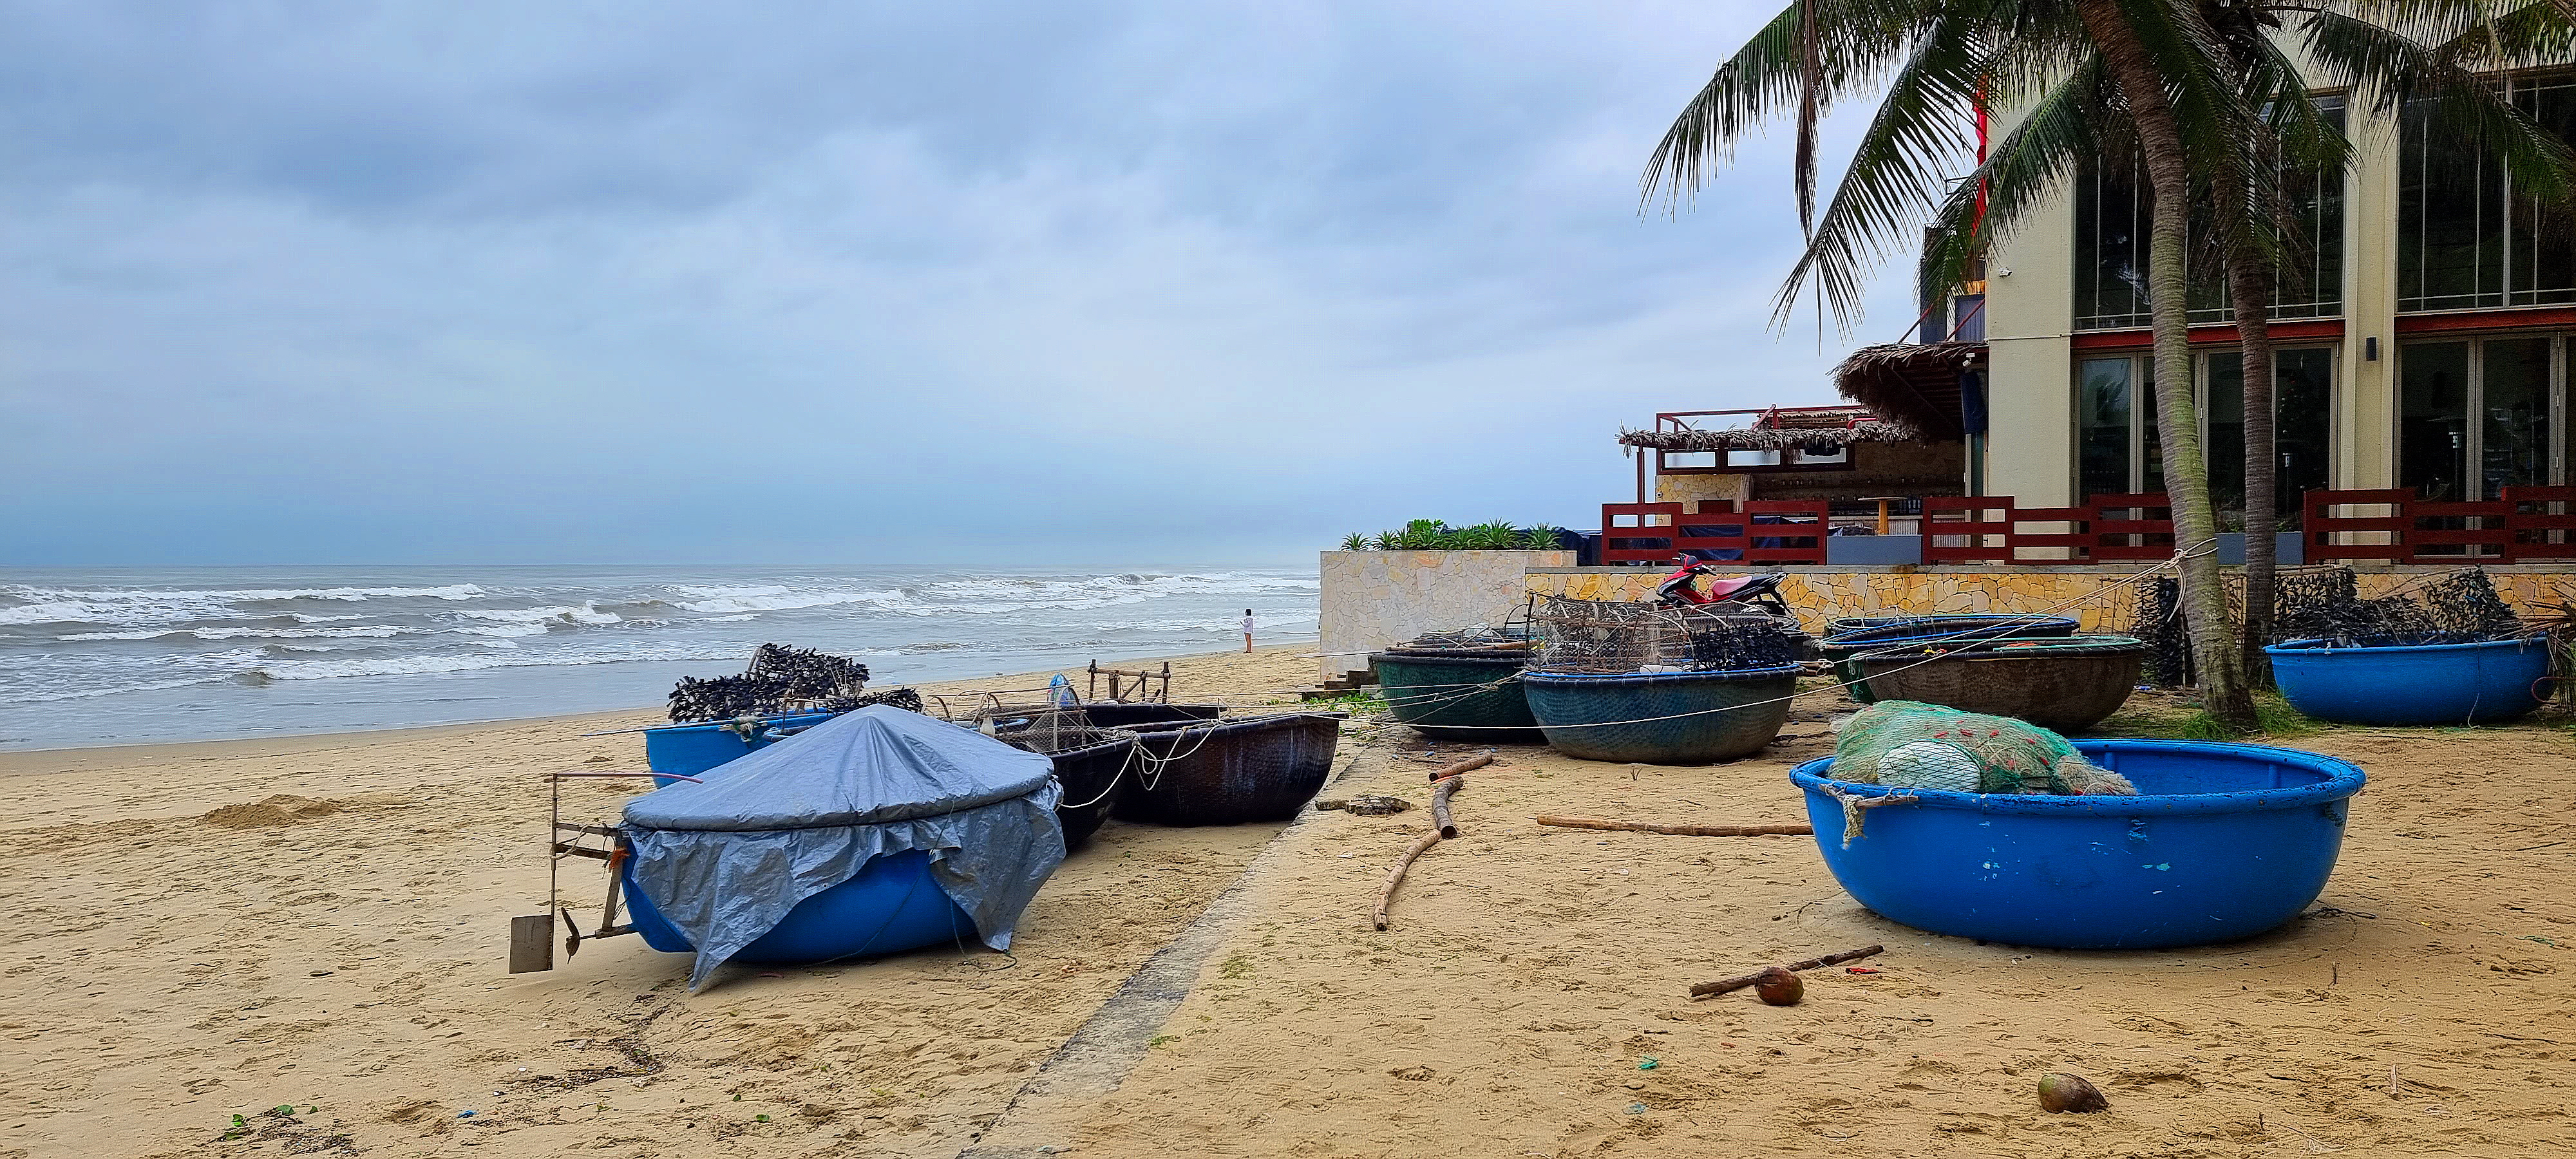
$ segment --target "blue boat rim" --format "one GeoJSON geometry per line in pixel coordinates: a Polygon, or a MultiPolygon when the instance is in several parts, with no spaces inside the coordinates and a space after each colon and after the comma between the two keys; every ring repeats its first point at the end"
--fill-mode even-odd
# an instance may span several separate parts
{"type": "MultiPolygon", "coordinates": [[[[2300,767],[2326,774],[2326,780],[2310,785],[2214,794],[2079,796],[1968,793],[1837,781],[1823,774],[1834,758],[1826,757],[1803,762],[1791,769],[1792,782],[1809,791],[1829,787],[1853,797],[1877,797],[1900,793],[1918,798],[1924,804],[1996,814],[2033,815],[2172,815],[2287,808],[2333,801],[2357,793],[2367,781],[2364,771],[2350,762],[2301,750],[2237,743],[2128,740],[2119,742],[2123,751],[2154,751],[2199,754],[2219,753],[2300,767]]],[[[2105,742],[2074,741],[2078,750],[2097,749],[2105,742]]]]}
{"type": "Polygon", "coordinates": [[[2340,645],[2323,638],[2294,640],[2266,646],[2264,651],[2275,654],[2350,651],[2366,651],[2379,654],[2406,652],[2433,652],[2513,646],[2517,649],[2537,645],[2546,647],[2544,635],[2533,635],[2507,639],[2436,644],[2340,645]]]}

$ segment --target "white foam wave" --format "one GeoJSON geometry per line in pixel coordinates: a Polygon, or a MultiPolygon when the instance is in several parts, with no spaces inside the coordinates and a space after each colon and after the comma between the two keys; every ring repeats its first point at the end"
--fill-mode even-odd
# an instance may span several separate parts
{"type": "Polygon", "coordinates": [[[475,654],[440,654],[262,664],[244,673],[274,680],[300,680],[371,676],[449,673],[508,667],[579,666],[631,662],[688,662],[739,659],[737,651],[729,648],[721,652],[665,653],[599,653],[550,656],[475,654]]]}
{"type": "Polygon", "coordinates": [[[614,613],[600,610],[594,601],[586,601],[579,606],[560,605],[520,609],[461,609],[456,614],[464,617],[495,622],[526,624],[561,623],[571,625],[603,625],[621,623],[623,618],[614,613]]]}
{"type": "Polygon", "coordinates": [[[464,626],[453,629],[456,633],[483,637],[508,638],[546,635],[549,629],[542,623],[515,623],[498,626],[464,626]]]}
{"type": "Polygon", "coordinates": [[[244,638],[296,639],[301,638],[376,638],[425,633],[430,630],[381,625],[339,628],[200,627],[196,628],[75,633],[57,636],[59,641],[135,641],[177,637],[190,637],[208,641],[244,638]]]}
{"type": "Polygon", "coordinates": [[[699,599],[680,601],[677,606],[690,611],[713,613],[741,613],[838,606],[856,603],[888,605],[905,600],[905,594],[898,590],[847,592],[842,591],[792,592],[783,587],[770,585],[755,589],[745,589],[735,594],[717,595],[699,599]]]}

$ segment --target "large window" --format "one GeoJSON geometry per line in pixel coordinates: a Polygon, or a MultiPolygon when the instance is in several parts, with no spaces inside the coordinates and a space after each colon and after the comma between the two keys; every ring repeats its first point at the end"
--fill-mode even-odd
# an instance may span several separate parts
{"type": "MultiPolygon", "coordinates": [[[[2420,102],[2402,120],[2399,226],[2399,311],[2408,312],[2576,303],[2576,223],[2563,211],[2549,211],[2517,189],[2513,175],[2499,162],[2437,130],[2420,102]]],[[[2511,101],[2562,138],[2576,139],[2576,78],[2507,80],[2511,101]]]]}
{"type": "MultiPolygon", "coordinates": [[[[2076,370],[2077,470],[2080,496],[2161,491],[2164,486],[2149,355],[2083,359],[2076,370]]],[[[2275,350],[2276,512],[2294,528],[2305,491],[2328,486],[2334,352],[2326,347],[2275,350]]],[[[2194,354],[2204,453],[2214,502],[2225,530],[2243,527],[2245,469],[2242,359],[2235,350],[2213,350],[2194,354]]]]}
{"type": "MultiPolygon", "coordinates": [[[[2089,163],[2079,170],[2076,181],[2075,327],[2079,330],[2142,328],[2151,324],[2145,271],[2151,202],[2140,174],[2111,172],[2089,163]]],[[[2295,237],[2276,282],[2272,318],[2333,317],[2342,313],[2343,180],[2341,173],[2293,175],[2289,180],[2301,237],[2295,237]]],[[[2226,323],[2233,318],[2221,279],[2197,276],[2188,301],[2192,323],[2226,323]]],[[[2327,95],[2318,102],[2339,125],[2343,116],[2343,98],[2327,95]]]]}
{"type": "Polygon", "coordinates": [[[2409,343],[2400,349],[2399,483],[2431,501],[2495,500],[2504,487],[2555,483],[2564,480],[2564,360],[2567,355],[2565,336],[2517,336],[2409,343]]]}

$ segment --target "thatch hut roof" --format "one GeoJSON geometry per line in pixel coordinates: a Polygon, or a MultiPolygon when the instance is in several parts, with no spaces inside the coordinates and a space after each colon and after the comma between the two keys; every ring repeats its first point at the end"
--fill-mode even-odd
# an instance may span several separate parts
{"type": "Polygon", "coordinates": [[[1673,429],[1621,431],[1618,441],[1624,445],[1666,451],[1718,451],[1751,450],[1772,451],[1803,448],[1824,443],[1889,443],[1918,441],[1922,436],[1907,426],[1882,420],[1867,411],[1856,408],[1834,412],[1766,415],[1753,427],[1721,430],[1673,429]]]}
{"type": "Polygon", "coordinates": [[[1837,387],[1842,395],[1878,414],[1921,431],[1925,438],[1944,441],[1962,439],[1960,373],[1985,364],[1986,343],[1954,341],[1923,344],[1900,343],[1864,347],[1854,351],[1833,371],[1837,387]]]}

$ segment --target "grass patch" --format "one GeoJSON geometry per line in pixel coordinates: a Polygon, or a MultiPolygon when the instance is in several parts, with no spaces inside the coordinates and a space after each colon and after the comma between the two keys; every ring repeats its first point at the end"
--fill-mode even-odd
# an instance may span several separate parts
{"type": "Polygon", "coordinates": [[[1360,692],[1346,694],[1304,702],[1303,708],[1319,711],[1343,710],[1356,714],[1383,712],[1389,710],[1386,701],[1379,695],[1360,692]]]}
{"type": "Polygon", "coordinates": [[[2220,721],[2204,709],[2183,714],[2132,720],[2131,724],[2145,726],[2131,735],[2153,738],[2192,741],[2235,741],[2257,736],[2272,740],[2285,740],[2314,735],[2329,727],[2299,713],[2277,694],[2266,691],[2253,695],[2258,728],[2250,732],[2236,729],[2220,721]]]}

